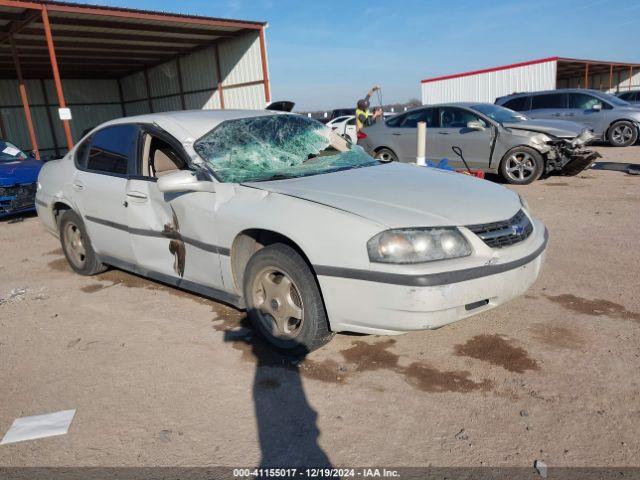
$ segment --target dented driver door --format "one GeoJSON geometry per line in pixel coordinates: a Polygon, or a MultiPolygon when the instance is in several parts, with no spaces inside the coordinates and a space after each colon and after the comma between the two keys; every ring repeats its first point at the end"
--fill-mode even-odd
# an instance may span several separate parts
{"type": "Polygon", "coordinates": [[[126,195],[127,201],[127,214],[132,245],[139,269],[157,279],[192,290],[196,287],[205,287],[210,289],[223,290],[220,262],[213,215],[213,207],[216,194],[203,192],[161,193],[154,178],[131,178],[127,183],[126,195]]]}

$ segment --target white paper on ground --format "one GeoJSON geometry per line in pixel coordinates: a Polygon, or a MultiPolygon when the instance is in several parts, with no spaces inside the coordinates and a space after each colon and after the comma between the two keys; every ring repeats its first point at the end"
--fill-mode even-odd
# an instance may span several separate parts
{"type": "Polygon", "coordinates": [[[73,409],[53,413],[19,418],[15,419],[12,425],[0,443],[0,445],[34,439],[66,434],[77,410],[73,409]]]}

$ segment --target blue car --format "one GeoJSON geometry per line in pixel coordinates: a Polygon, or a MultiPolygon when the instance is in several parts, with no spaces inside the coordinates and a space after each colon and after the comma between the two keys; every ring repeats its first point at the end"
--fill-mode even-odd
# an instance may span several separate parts
{"type": "Polygon", "coordinates": [[[26,212],[35,210],[35,197],[38,175],[43,162],[34,159],[8,141],[0,140],[0,218],[13,214],[26,212]]]}

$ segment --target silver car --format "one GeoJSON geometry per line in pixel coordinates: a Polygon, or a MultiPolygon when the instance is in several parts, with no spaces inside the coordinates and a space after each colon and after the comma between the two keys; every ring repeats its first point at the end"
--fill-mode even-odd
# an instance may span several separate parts
{"type": "Polygon", "coordinates": [[[514,184],[527,184],[553,171],[561,171],[565,174],[574,175],[590,165],[600,155],[584,148],[594,137],[587,128],[574,122],[560,121],[532,120],[523,115],[506,108],[491,104],[477,103],[453,103],[420,107],[398,115],[363,130],[358,143],[373,156],[381,161],[415,162],[417,146],[417,122],[427,122],[427,159],[438,164],[445,158],[452,167],[462,169],[466,166],[461,158],[452,151],[452,147],[459,147],[466,162],[470,168],[492,173],[500,173],[507,182],[514,184]]]}
{"type": "Polygon", "coordinates": [[[640,106],[640,90],[633,90],[627,91],[617,93],[616,96],[621,99],[635,106],[640,106]]]}
{"type": "Polygon", "coordinates": [[[583,89],[563,89],[548,91],[516,94],[498,98],[496,104],[521,112],[534,119],[562,119],[575,121],[583,124],[592,129],[597,139],[608,142],[612,146],[623,147],[635,144],[638,139],[640,124],[640,107],[632,105],[626,101],[615,96],[595,90],[583,89]]]}
{"type": "Polygon", "coordinates": [[[540,273],[548,236],[545,226],[531,216],[526,204],[517,194],[501,186],[466,176],[413,165],[383,165],[320,123],[298,115],[258,111],[185,111],[124,118],[104,123],[79,142],[63,159],[45,163],[40,174],[36,201],[39,218],[49,231],[59,237],[68,263],[78,274],[93,275],[113,266],[246,309],[253,324],[264,337],[281,349],[303,354],[324,344],[339,330],[381,335],[436,328],[497,306],[525,292],[540,273]]]}

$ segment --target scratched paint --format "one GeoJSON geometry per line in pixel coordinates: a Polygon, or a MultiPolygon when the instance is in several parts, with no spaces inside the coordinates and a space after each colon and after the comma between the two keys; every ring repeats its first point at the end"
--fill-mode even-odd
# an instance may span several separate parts
{"type": "Polygon", "coordinates": [[[173,255],[174,259],[173,269],[180,277],[184,276],[186,252],[185,245],[179,230],[179,224],[177,216],[172,206],[171,208],[172,212],[172,222],[165,224],[162,233],[166,237],[170,239],[169,246],[169,252],[173,255]]]}

